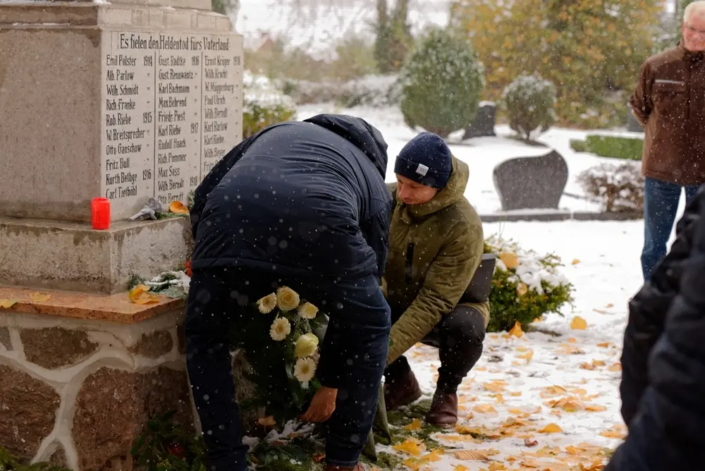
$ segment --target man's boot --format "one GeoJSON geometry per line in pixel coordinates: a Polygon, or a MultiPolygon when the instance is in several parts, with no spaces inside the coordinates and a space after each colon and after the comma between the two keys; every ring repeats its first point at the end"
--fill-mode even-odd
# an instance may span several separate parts
{"type": "Polygon", "coordinates": [[[412,403],[421,397],[422,392],[412,370],[409,369],[404,373],[385,382],[384,394],[386,409],[390,411],[395,409],[412,403]]]}
{"type": "Polygon", "coordinates": [[[432,425],[445,428],[451,428],[457,423],[458,417],[458,402],[457,393],[447,393],[440,390],[437,390],[434,395],[431,407],[426,417],[426,422],[432,425]]]}
{"type": "Polygon", "coordinates": [[[326,471],[367,471],[367,468],[363,464],[359,463],[354,466],[340,466],[332,464],[327,464],[326,471]]]}

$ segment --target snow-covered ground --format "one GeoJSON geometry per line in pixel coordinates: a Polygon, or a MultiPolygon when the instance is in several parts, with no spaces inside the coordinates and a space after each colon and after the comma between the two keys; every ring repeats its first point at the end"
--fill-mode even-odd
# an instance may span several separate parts
{"type": "MultiPolygon", "coordinates": [[[[567,470],[581,462],[589,469],[592,462],[601,461],[601,449],[617,447],[624,430],[619,410],[620,359],[623,332],[626,324],[628,299],[641,287],[639,260],[642,232],[642,222],[585,222],[569,221],[556,223],[522,222],[484,225],[486,235],[498,233],[540,253],[554,252],[564,260],[563,272],[575,287],[575,305],[565,309],[565,317],[549,315],[535,326],[561,335],[555,336],[542,333],[525,333],[520,337],[497,334],[488,334],[483,355],[459,390],[461,425],[494,438],[489,440],[477,440],[454,431],[436,437],[442,445],[465,450],[478,450],[497,463],[457,459],[454,449],[447,448],[440,461],[428,463],[424,469],[453,470],[460,464],[473,471],[483,469],[526,469],[536,464],[539,469],[567,470]],[[572,330],[571,323],[576,316],[584,319],[588,325],[585,330],[572,330]],[[557,433],[540,433],[550,423],[561,428],[557,433]]],[[[418,345],[408,356],[425,392],[432,394],[439,362],[436,349],[418,345]]]]}

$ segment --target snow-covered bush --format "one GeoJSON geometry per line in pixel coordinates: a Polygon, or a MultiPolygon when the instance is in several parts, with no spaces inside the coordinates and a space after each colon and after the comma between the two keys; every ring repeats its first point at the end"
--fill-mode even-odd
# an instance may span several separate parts
{"type": "Polygon", "coordinates": [[[267,77],[253,75],[249,72],[245,72],[243,80],[244,93],[243,102],[243,139],[251,136],[270,125],[295,119],[296,109],[293,100],[275,87],[267,77]]]}
{"type": "Polygon", "coordinates": [[[302,105],[316,103],[335,103],[342,107],[348,108],[356,106],[383,107],[396,106],[400,103],[401,89],[397,75],[384,76],[378,75],[369,75],[343,83],[331,81],[317,82],[286,80],[282,85],[282,89],[293,98],[297,104],[302,105]]]}
{"type": "Polygon", "coordinates": [[[401,108],[405,121],[412,129],[418,126],[444,137],[452,132],[467,127],[475,118],[484,84],[484,69],[477,57],[472,45],[467,39],[453,35],[450,31],[435,29],[423,38],[418,46],[413,52],[401,73],[401,108]]]}
{"type": "Polygon", "coordinates": [[[625,162],[618,165],[604,163],[586,170],[577,176],[577,180],[587,194],[602,201],[604,212],[622,212],[627,211],[642,212],[644,203],[644,178],[641,172],[641,168],[639,162],[625,162]]]}
{"type": "Polygon", "coordinates": [[[510,127],[523,138],[528,140],[536,136],[536,131],[545,132],[556,122],[555,108],[556,98],[556,88],[552,83],[536,75],[521,75],[505,88],[503,93],[502,102],[507,113],[510,127]]]}
{"type": "Polygon", "coordinates": [[[533,251],[520,248],[515,242],[492,236],[485,241],[485,253],[494,253],[497,258],[490,296],[490,318],[488,330],[494,332],[508,330],[518,322],[525,326],[545,314],[552,312],[560,314],[560,309],[563,305],[572,301],[572,286],[559,270],[561,263],[560,258],[552,254],[541,256],[533,251]]]}
{"type": "Polygon", "coordinates": [[[394,75],[370,75],[354,80],[345,83],[340,89],[340,94],[336,99],[336,103],[341,106],[347,108],[357,106],[366,106],[378,108],[399,105],[401,98],[401,89],[399,83],[398,77],[394,75]]]}

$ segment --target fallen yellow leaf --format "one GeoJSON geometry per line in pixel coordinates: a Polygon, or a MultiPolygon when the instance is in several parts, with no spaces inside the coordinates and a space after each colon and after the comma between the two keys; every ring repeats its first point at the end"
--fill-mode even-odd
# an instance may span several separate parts
{"type": "Polygon", "coordinates": [[[268,427],[273,427],[276,425],[276,421],[274,420],[273,416],[269,416],[267,417],[263,417],[258,419],[258,423],[263,426],[268,427]]]}
{"type": "Polygon", "coordinates": [[[622,366],[620,363],[616,363],[614,364],[608,368],[608,371],[613,372],[617,372],[622,371],[622,366]]]}
{"type": "Polygon", "coordinates": [[[573,265],[576,265],[580,263],[580,260],[578,259],[574,259],[572,262],[573,265]]]}
{"type": "Polygon", "coordinates": [[[611,343],[609,342],[605,342],[601,343],[598,343],[597,346],[602,348],[606,348],[610,347],[611,343]]]}
{"type": "Polygon", "coordinates": [[[595,368],[596,367],[592,364],[588,363],[581,363],[579,366],[579,368],[587,370],[594,370],[595,368]]]}
{"type": "Polygon", "coordinates": [[[454,452],[455,459],[466,460],[488,461],[489,457],[481,451],[477,450],[462,450],[454,452]]]}
{"type": "Polygon", "coordinates": [[[173,201],[169,204],[169,208],[170,212],[177,214],[189,214],[189,211],[184,205],[181,201],[173,201]]]}
{"type": "Polygon", "coordinates": [[[457,465],[454,469],[454,471],[470,471],[469,468],[466,467],[462,465],[457,465]]]}
{"type": "Polygon", "coordinates": [[[483,384],[483,388],[488,391],[495,392],[500,392],[504,391],[507,385],[506,381],[500,380],[496,380],[498,381],[493,381],[486,383],[483,384]]]}
{"type": "Polygon", "coordinates": [[[441,456],[444,452],[442,448],[438,448],[433,450],[429,453],[421,457],[420,461],[424,462],[425,463],[432,462],[436,462],[441,460],[441,456]]]}
{"type": "Polygon", "coordinates": [[[518,338],[522,337],[524,333],[521,327],[521,324],[517,321],[510,331],[509,330],[509,335],[514,336],[518,338]]]}
{"type": "Polygon", "coordinates": [[[561,433],[563,432],[561,428],[557,425],[553,423],[551,423],[547,425],[542,429],[537,432],[542,433],[549,434],[554,433],[561,433]]]}
{"type": "Polygon", "coordinates": [[[401,444],[393,446],[395,450],[409,454],[413,456],[418,456],[421,454],[421,450],[416,440],[412,439],[408,439],[401,444]]]}
{"type": "Polygon", "coordinates": [[[608,314],[608,312],[603,310],[597,309],[593,309],[594,312],[601,314],[608,314]]]}
{"type": "Polygon", "coordinates": [[[402,462],[403,465],[410,469],[414,471],[417,471],[425,464],[418,459],[414,458],[408,458],[402,462]]]}
{"type": "Polygon", "coordinates": [[[46,302],[50,300],[51,296],[51,295],[46,294],[37,292],[34,292],[29,295],[32,302],[37,303],[46,302]]]}
{"type": "Polygon", "coordinates": [[[507,469],[503,464],[496,462],[494,462],[490,464],[488,471],[503,471],[507,469]]]}
{"type": "Polygon", "coordinates": [[[499,255],[500,259],[509,270],[516,269],[519,265],[519,261],[517,256],[513,253],[508,252],[504,252],[499,255]]]}
{"type": "Polygon", "coordinates": [[[616,424],[611,429],[600,432],[600,435],[609,438],[616,438],[621,439],[626,436],[626,427],[622,424],[616,424]]]}
{"type": "Polygon", "coordinates": [[[552,397],[565,394],[567,392],[566,389],[560,386],[547,386],[549,387],[545,387],[543,392],[541,393],[541,397],[546,398],[552,397]]]}
{"type": "Polygon", "coordinates": [[[534,353],[534,351],[532,350],[530,350],[524,354],[516,356],[518,357],[516,358],[524,359],[527,361],[527,365],[530,362],[533,357],[534,353]]]}
{"type": "Polygon", "coordinates": [[[604,411],[608,408],[602,405],[593,404],[589,404],[585,406],[585,411],[598,412],[604,411]]]}
{"type": "Polygon", "coordinates": [[[0,308],[9,309],[15,304],[16,304],[16,301],[11,299],[0,299],[0,308]]]}
{"type": "Polygon", "coordinates": [[[421,429],[421,423],[419,419],[415,418],[412,422],[404,427],[406,429],[412,431],[417,431],[421,429]]]}
{"type": "Polygon", "coordinates": [[[613,306],[613,304],[611,303],[609,304],[608,304],[604,307],[608,308],[612,308],[613,306]]]}
{"type": "Polygon", "coordinates": [[[497,412],[495,408],[490,404],[479,404],[475,406],[474,405],[473,409],[475,412],[482,413],[495,413],[497,412]]]}
{"type": "Polygon", "coordinates": [[[510,392],[510,395],[515,397],[522,396],[522,391],[512,391],[514,392],[510,392]]]}
{"type": "Polygon", "coordinates": [[[494,396],[498,404],[502,404],[504,403],[504,399],[502,395],[503,394],[497,394],[494,396]]]}
{"type": "Polygon", "coordinates": [[[519,296],[523,296],[528,293],[528,287],[525,283],[521,282],[517,285],[517,293],[519,296]]]}
{"type": "Polygon", "coordinates": [[[572,337],[568,339],[568,342],[571,343],[577,343],[577,339],[572,337]]]}
{"type": "Polygon", "coordinates": [[[570,327],[575,330],[585,330],[587,327],[587,322],[582,318],[578,316],[574,317],[571,323],[570,327]]]}
{"type": "Polygon", "coordinates": [[[159,296],[149,292],[150,287],[143,284],[139,284],[131,290],[128,295],[130,300],[134,303],[138,304],[142,304],[159,303],[159,296]]]}

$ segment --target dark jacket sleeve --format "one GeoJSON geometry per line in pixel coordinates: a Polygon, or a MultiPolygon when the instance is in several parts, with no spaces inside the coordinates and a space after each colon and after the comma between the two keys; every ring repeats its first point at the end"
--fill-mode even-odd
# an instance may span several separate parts
{"type": "Polygon", "coordinates": [[[644,393],[637,413],[632,421],[626,442],[617,449],[606,470],[613,471],[637,470],[641,471],[705,469],[705,345],[705,226],[703,222],[703,204],[698,207],[700,214],[692,235],[692,250],[683,266],[678,292],[667,314],[663,333],[654,347],[649,362],[649,383],[644,393]]]}
{"type": "Polygon", "coordinates": [[[653,109],[653,104],[651,92],[653,76],[649,62],[645,62],[641,67],[639,80],[634,93],[630,100],[630,104],[634,115],[643,127],[646,127],[650,115],[653,109]]]}
{"type": "Polygon", "coordinates": [[[691,252],[691,242],[699,215],[699,209],[705,206],[702,201],[705,195],[701,190],[687,208],[684,215],[677,225],[677,237],[669,253],[655,268],[650,281],[645,284],[629,304],[629,321],[625,332],[622,359],[622,381],[620,387],[622,403],[622,415],[626,424],[629,425],[637,411],[641,397],[648,384],[647,365],[649,355],[663,331],[666,314],[677,293],[685,264],[691,252]]]}
{"type": "Polygon", "coordinates": [[[388,201],[381,201],[376,205],[375,212],[360,226],[364,237],[367,243],[375,253],[377,261],[377,275],[381,286],[387,258],[389,246],[389,232],[392,204],[392,200],[388,201]]]}

